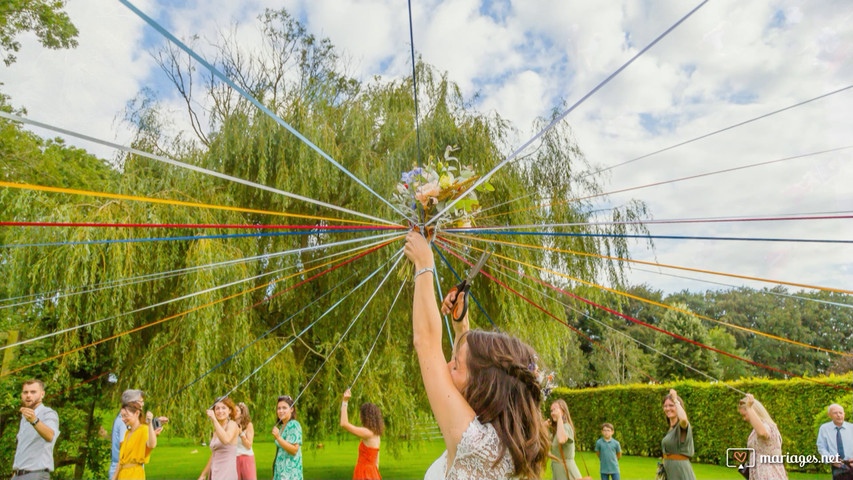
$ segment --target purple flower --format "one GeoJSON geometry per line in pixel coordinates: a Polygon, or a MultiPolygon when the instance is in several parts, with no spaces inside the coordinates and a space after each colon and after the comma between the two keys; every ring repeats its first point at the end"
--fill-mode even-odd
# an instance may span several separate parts
{"type": "Polygon", "coordinates": [[[424,171],[421,167],[417,167],[410,171],[402,173],[401,178],[401,182],[410,183],[414,180],[416,180],[419,176],[423,175],[424,171]]]}

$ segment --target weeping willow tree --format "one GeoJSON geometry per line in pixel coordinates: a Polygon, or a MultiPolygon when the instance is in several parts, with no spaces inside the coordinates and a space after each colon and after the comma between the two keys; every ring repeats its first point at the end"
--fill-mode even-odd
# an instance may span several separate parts
{"type": "MultiPolygon", "coordinates": [[[[304,392],[296,407],[308,439],[318,439],[337,431],[339,397],[357,375],[386,315],[389,319],[354,390],[355,401],[373,401],[383,409],[391,438],[414,440],[414,423],[430,414],[411,345],[411,282],[404,286],[400,301],[390,310],[399,282],[393,273],[367,306],[366,302],[389,268],[383,266],[402,246],[401,240],[299,286],[294,286],[324,269],[298,274],[353,246],[323,247],[328,244],[374,234],[329,232],[320,234],[69,245],[2,249],[3,298],[37,294],[37,302],[1,311],[3,329],[20,329],[23,339],[68,329],[48,340],[20,347],[13,368],[35,361],[22,353],[38,346],[41,358],[80,350],[2,378],[8,386],[37,371],[53,383],[68,384],[79,369],[111,369],[119,379],[112,397],[125,388],[143,388],[155,413],[169,415],[178,434],[200,438],[209,435],[204,409],[252,374],[230,396],[249,405],[257,425],[271,428],[276,396],[304,392]],[[380,271],[311,328],[307,328],[371,272],[380,271]],[[176,272],[109,289],[96,286],[160,272],[176,272]],[[255,260],[182,272],[178,270],[251,257],[255,260]],[[266,332],[264,337],[222,365],[218,364],[266,332]],[[342,340],[344,333],[362,307],[364,312],[342,340]],[[74,295],[73,286],[92,291],[74,295]]],[[[267,39],[266,50],[248,54],[225,35],[218,48],[217,66],[385,198],[418,157],[411,79],[359,82],[345,76],[329,41],[314,38],[284,11],[269,11],[259,19],[267,39]]],[[[275,122],[210,77],[199,100],[184,81],[203,76],[175,50],[160,51],[160,62],[187,101],[197,139],[164,135],[167,119],[150,95],[132,105],[128,118],[139,130],[133,147],[406,225],[403,218],[275,122]],[[210,105],[205,113],[192,110],[198,104],[210,105]],[[198,118],[211,119],[205,129],[198,118]]],[[[484,226],[642,219],[647,213],[641,202],[601,211],[594,200],[565,201],[602,193],[602,182],[577,145],[565,122],[545,134],[536,146],[489,179],[496,190],[481,197],[481,204],[502,215],[480,221],[484,226]],[[553,206],[521,211],[517,208],[547,204],[553,206]]],[[[347,220],[363,220],[358,217],[130,155],[110,164],[86,156],[87,166],[101,175],[56,176],[57,161],[43,168],[49,176],[33,175],[28,164],[49,152],[43,148],[3,161],[5,178],[131,195],[347,220]]],[[[33,221],[169,224],[334,225],[336,221],[6,189],[0,195],[6,218],[33,221]]],[[[420,106],[420,154],[425,158],[442,154],[447,145],[460,145],[459,158],[483,174],[500,163],[517,134],[506,120],[474,111],[448,76],[420,62],[417,71],[420,106]]],[[[501,286],[480,277],[474,293],[497,328],[525,339],[536,348],[546,369],[555,370],[559,384],[587,382],[586,340],[501,286]]],[[[246,233],[226,228],[19,228],[2,230],[3,244],[105,240],[246,233]]],[[[495,253],[591,282],[622,280],[621,266],[598,258],[492,244],[495,253]]],[[[518,275],[518,270],[593,299],[600,293],[566,278],[506,263],[516,272],[500,279],[572,325],[564,304],[541,295],[545,288],[518,275]]],[[[536,239],[539,245],[587,253],[627,256],[625,239],[579,236],[536,239]]],[[[636,227],[595,225],[575,228],[575,232],[620,234],[636,227]]],[[[457,281],[436,255],[443,291],[457,281]]],[[[472,324],[492,329],[486,317],[472,306],[472,324]]],[[[445,253],[460,276],[468,266],[445,253]]],[[[531,243],[530,236],[505,236],[501,240],[531,243]]]]}

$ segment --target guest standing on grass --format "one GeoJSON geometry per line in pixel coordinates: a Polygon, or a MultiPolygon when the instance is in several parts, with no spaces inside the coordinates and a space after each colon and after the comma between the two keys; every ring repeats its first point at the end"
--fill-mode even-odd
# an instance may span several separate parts
{"type": "Polygon", "coordinates": [[[302,436],[302,429],[300,423],[295,419],[296,413],[293,407],[294,401],[290,396],[280,396],[277,403],[276,412],[279,423],[284,426],[282,430],[278,429],[278,424],[271,430],[277,447],[273,467],[273,480],[303,480],[303,471],[301,445],[303,441],[302,436]]]}
{"type": "Polygon", "coordinates": [[[831,462],[833,480],[846,480],[853,479],[853,424],[845,421],[845,413],[843,407],[837,404],[833,404],[828,407],[827,412],[831,421],[821,425],[818,432],[817,447],[820,454],[827,458],[833,457],[841,462],[831,462]]]}
{"type": "Polygon", "coordinates": [[[238,476],[237,469],[236,451],[240,428],[235,419],[237,415],[235,404],[229,398],[225,397],[218,400],[213,407],[206,412],[214,427],[214,432],[210,441],[211,456],[198,480],[236,480],[238,476]]]}
{"type": "Polygon", "coordinates": [[[254,429],[248,409],[245,403],[241,402],[237,404],[237,422],[241,430],[238,440],[236,452],[237,456],[237,480],[257,480],[257,475],[255,456],[252,447],[254,436],[254,429]]]}
{"type": "Polygon", "coordinates": [[[550,407],[551,424],[554,428],[550,456],[552,460],[551,464],[554,480],[577,480],[581,478],[580,472],[575,462],[575,432],[573,423],[566,403],[562,398],[553,402],[550,407]]]}
{"type": "Polygon", "coordinates": [[[783,463],[762,462],[762,456],[782,456],[782,438],[777,426],[763,405],[749,393],[739,403],[738,409],[743,418],[751,424],[753,429],[748,438],[747,447],[753,449],[752,455],[752,461],[747,463],[754,465],[749,471],[749,480],[787,480],[788,476],[783,463]]]}
{"type": "Polygon", "coordinates": [[[661,442],[663,454],[663,464],[668,480],[695,480],[695,476],[689,459],[694,455],[694,448],[692,428],[688,419],[683,401],[674,389],[670,389],[663,401],[663,408],[669,429],[661,442]]]}
{"type": "Polygon", "coordinates": [[[60,433],[59,428],[59,421],[57,413],[42,403],[45,395],[44,385],[41,380],[32,379],[24,382],[22,388],[21,399],[23,405],[20,409],[21,417],[13,465],[13,479],[20,480],[49,480],[50,474],[54,469],[53,448],[60,433]]]}
{"type": "MultiPolygon", "coordinates": [[[[111,462],[109,470],[109,478],[113,478],[115,472],[119,463],[121,445],[125,438],[127,430],[127,426],[118,412],[114,420],[111,435],[111,462]]],[[[128,389],[123,392],[121,396],[121,406],[123,407],[133,402],[139,402],[140,406],[144,409],[144,391],[136,389],[128,389]]],[[[156,419],[160,422],[160,426],[154,430],[155,436],[159,436],[169,419],[165,416],[161,416],[156,419]]]]}
{"type": "Polygon", "coordinates": [[[351,397],[351,392],[348,388],[343,395],[340,416],[340,426],[361,439],[358,449],[358,459],[353,474],[353,480],[376,480],[381,479],[378,468],[379,462],[379,452],[381,437],[384,431],[384,422],[380,408],[372,403],[363,403],[360,408],[360,418],[362,427],[358,427],[351,424],[348,419],[348,402],[351,397]]]}
{"type": "Polygon", "coordinates": [[[123,406],[120,411],[120,416],[127,428],[124,439],[121,443],[118,464],[112,478],[116,480],[145,480],[145,475],[144,465],[149,463],[151,451],[156,447],[157,437],[153,427],[153,415],[150,411],[143,418],[143,406],[141,401],[135,401],[123,406]]]}
{"type": "Polygon", "coordinates": [[[621,445],[613,436],[615,429],[611,423],[605,423],[601,426],[602,436],[597,441],[595,447],[596,454],[599,458],[600,462],[600,472],[601,480],[620,480],[620,473],[618,461],[621,457],[621,445]]]}

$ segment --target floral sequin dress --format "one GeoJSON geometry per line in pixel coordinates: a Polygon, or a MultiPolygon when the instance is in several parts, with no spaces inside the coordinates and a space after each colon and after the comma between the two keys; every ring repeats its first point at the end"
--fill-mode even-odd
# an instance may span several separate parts
{"type": "Polygon", "coordinates": [[[783,463],[760,462],[762,455],[771,456],[782,456],[782,439],[779,431],[775,424],[767,423],[762,423],[769,434],[769,438],[765,439],[760,437],[753,429],[748,438],[747,447],[753,449],[751,464],[755,466],[749,470],[749,480],[787,480],[788,476],[783,463]]]}
{"type": "Polygon", "coordinates": [[[447,450],[427,470],[424,480],[499,480],[511,478],[514,470],[512,459],[507,450],[499,459],[501,443],[497,433],[491,423],[483,424],[475,416],[464,433],[456,450],[456,455],[450,469],[447,471],[447,450]]]}

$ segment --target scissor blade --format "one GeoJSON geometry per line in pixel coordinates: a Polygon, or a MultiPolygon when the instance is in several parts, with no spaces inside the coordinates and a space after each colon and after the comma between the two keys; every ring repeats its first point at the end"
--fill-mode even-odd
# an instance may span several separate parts
{"type": "Polygon", "coordinates": [[[472,268],[469,272],[466,282],[470,284],[473,280],[475,276],[479,273],[481,269],[484,265],[492,253],[486,250],[481,256],[477,262],[472,268]]]}

